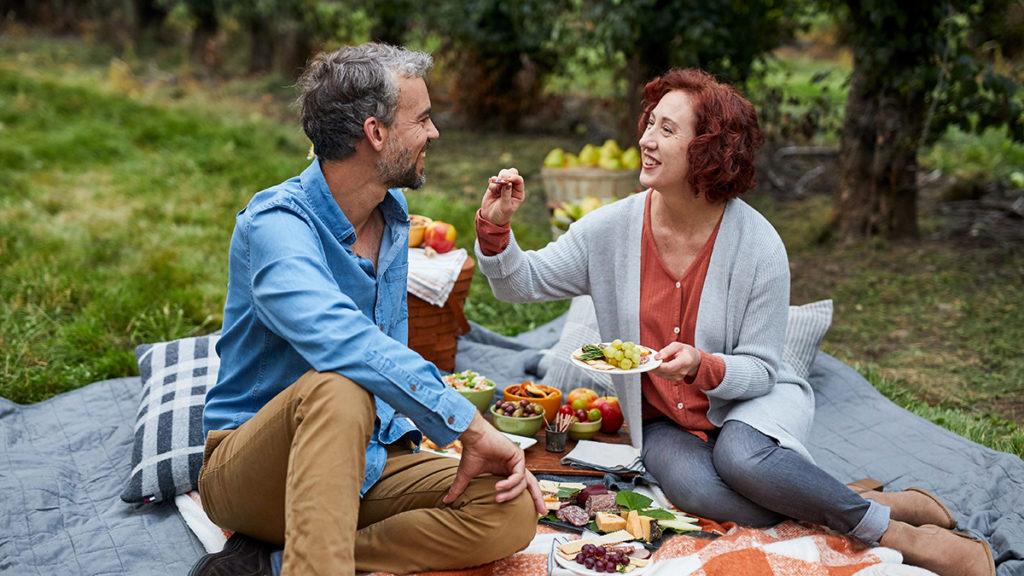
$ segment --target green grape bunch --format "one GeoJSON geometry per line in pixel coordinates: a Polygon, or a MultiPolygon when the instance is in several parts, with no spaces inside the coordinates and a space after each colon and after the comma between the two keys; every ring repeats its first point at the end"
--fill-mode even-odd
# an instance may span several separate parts
{"type": "Polygon", "coordinates": [[[604,360],[610,364],[622,370],[629,370],[639,366],[647,360],[651,351],[630,341],[623,342],[621,339],[616,339],[602,348],[604,360]]]}

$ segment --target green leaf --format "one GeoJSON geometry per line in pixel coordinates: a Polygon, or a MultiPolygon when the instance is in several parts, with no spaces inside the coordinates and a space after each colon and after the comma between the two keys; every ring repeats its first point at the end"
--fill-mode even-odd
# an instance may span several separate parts
{"type": "Polygon", "coordinates": [[[580,491],[578,489],[562,487],[559,487],[556,498],[560,500],[564,500],[571,499],[573,495],[578,493],[580,491]]]}
{"type": "Polygon", "coordinates": [[[640,511],[640,514],[657,520],[675,520],[676,516],[671,511],[660,508],[648,508],[640,511]]]}
{"type": "Polygon", "coordinates": [[[634,510],[641,511],[649,507],[654,502],[651,498],[632,491],[625,490],[616,493],[616,503],[630,510],[634,510]]]}

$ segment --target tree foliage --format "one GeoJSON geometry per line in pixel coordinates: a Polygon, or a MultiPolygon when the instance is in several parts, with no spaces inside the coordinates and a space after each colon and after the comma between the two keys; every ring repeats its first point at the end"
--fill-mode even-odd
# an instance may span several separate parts
{"type": "Polygon", "coordinates": [[[584,21],[580,42],[597,44],[603,48],[608,62],[617,53],[623,54],[621,74],[628,80],[623,98],[626,109],[621,113],[620,140],[635,138],[635,123],[639,115],[642,88],[647,81],[673,67],[700,67],[710,72],[723,81],[741,85],[750,78],[756,63],[767,57],[771,51],[793,38],[800,25],[809,5],[799,0],[769,0],[708,2],[700,0],[607,0],[582,2],[584,21]]]}
{"type": "Polygon", "coordinates": [[[1019,81],[995,70],[991,64],[982,60],[967,39],[972,26],[987,10],[1004,10],[1011,0],[908,0],[898,4],[883,0],[822,0],[833,9],[844,26],[854,59],[840,154],[840,184],[836,202],[835,218],[838,235],[845,240],[866,236],[917,237],[917,151],[928,140],[942,134],[952,123],[969,131],[1004,125],[1016,139],[1024,139],[1021,98],[1015,93],[1019,81]]]}
{"type": "Polygon", "coordinates": [[[520,118],[538,107],[545,78],[555,70],[565,49],[556,39],[569,7],[565,0],[520,0],[512,2],[500,0],[469,0],[462,2],[435,2],[422,5],[426,25],[442,38],[441,56],[447,64],[452,84],[452,96],[458,112],[484,127],[493,126],[509,130],[516,127],[520,118]]]}

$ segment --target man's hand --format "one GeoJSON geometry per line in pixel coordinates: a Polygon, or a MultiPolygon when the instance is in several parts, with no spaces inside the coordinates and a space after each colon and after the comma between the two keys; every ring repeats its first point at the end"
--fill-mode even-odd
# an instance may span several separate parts
{"type": "Polygon", "coordinates": [[[700,366],[702,359],[700,351],[693,347],[679,342],[671,342],[654,355],[654,359],[662,359],[662,364],[650,372],[652,374],[670,381],[680,381],[687,377],[692,377],[696,375],[700,366]]]}
{"type": "Polygon", "coordinates": [[[481,216],[488,221],[499,226],[507,225],[510,221],[512,216],[522,203],[525,197],[524,181],[515,168],[508,168],[500,171],[496,177],[491,177],[481,204],[481,216]]]}
{"type": "Polygon", "coordinates": [[[534,476],[525,468],[525,457],[522,450],[484,420],[483,416],[478,412],[468,428],[460,437],[463,447],[462,455],[455,479],[448,493],[442,501],[446,504],[451,504],[463,493],[472,478],[485,473],[508,476],[496,483],[497,496],[496,501],[505,502],[518,496],[524,489],[528,489],[539,515],[547,512],[542,493],[534,476]]]}

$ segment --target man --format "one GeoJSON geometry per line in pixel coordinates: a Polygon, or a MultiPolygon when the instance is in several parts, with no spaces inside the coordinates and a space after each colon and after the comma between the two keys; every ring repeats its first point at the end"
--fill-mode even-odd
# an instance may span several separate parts
{"type": "Polygon", "coordinates": [[[424,78],[432,63],[431,56],[375,43],[318,55],[299,79],[301,122],[319,157],[301,175],[255,195],[238,217],[231,243],[228,293],[218,351],[222,362],[217,384],[208,393],[204,416],[207,441],[199,487],[205,512],[220,526],[237,532],[223,552],[201,558],[192,574],[275,573],[282,557],[264,543],[283,547],[283,574],[350,574],[359,571],[407,572],[464,568],[508,556],[529,544],[544,506],[536,480],[525,469],[523,452],[488,424],[469,402],[443,384],[436,368],[404,345],[408,332],[406,300],[408,213],[401,187],[417,188],[424,183],[424,159],[429,142],[439,136],[430,116],[430,102],[424,78]],[[463,450],[461,461],[414,451],[422,436],[417,427],[440,445],[461,438],[463,450]]]}

